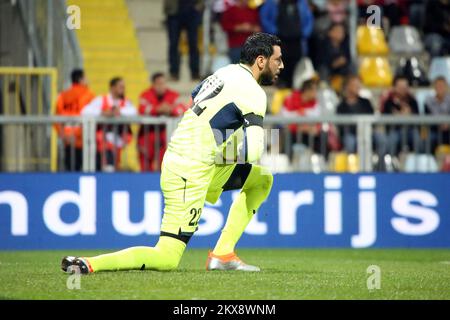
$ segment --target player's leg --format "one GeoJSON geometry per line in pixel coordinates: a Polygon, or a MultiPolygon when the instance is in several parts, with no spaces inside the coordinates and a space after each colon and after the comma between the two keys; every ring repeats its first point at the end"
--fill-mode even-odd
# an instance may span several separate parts
{"type": "Polygon", "coordinates": [[[156,246],[152,247],[139,246],[93,257],[74,258],[78,260],[70,261],[75,257],[67,257],[63,259],[62,267],[65,272],[71,264],[77,265],[83,273],[106,271],[145,269],[163,271],[172,270],[177,268],[187,244],[190,238],[198,227],[198,223],[204,203],[209,184],[211,180],[214,167],[198,170],[187,179],[174,173],[163,166],[161,177],[161,188],[163,192],[165,203],[163,219],[161,227],[161,235],[156,246]]]}
{"type": "Polygon", "coordinates": [[[239,172],[235,176],[231,176],[229,181],[224,185],[224,190],[239,189],[239,183],[243,182],[242,189],[237,198],[233,202],[229,212],[225,226],[222,231],[221,235],[214,249],[213,253],[217,255],[225,255],[233,252],[236,244],[253,216],[270,193],[273,181],[273,176],[263,167],[252,164],[248,174],[245,167],[239,172]]]}
{"type": "Polygon", "coordinates": [[[178,265],[185,249],[186,245],[183,241],[169,237],[161,236],[158,242],[154,247],[138,246],[129,248],[115,252],[92,257],[79,258],[78,266],[82,268],[86,268],[88,272],[83,272],[86,273],[104,271],[135,270],[142,270],[146,269],[162,271],[167,271],[175,269],[178,265]]]}
{"type": "MultiPolygon", "coordinates": [[[[226,261],[235,259],[234,250],[235,246],[253,216],[270,193],[273,180],[273,176],[264,168],[256,165],[246,164],[238,164],[234,166],[219,167],[215,175],[207,198],[218,198],[220,192],[217,188],[218,183],[222,185],[221,190],[225,191],[229,190],[242,189],[238,196],[234,201],[230,209],[225,226],[222,231],[221,235],[210,257],[209,262],[215,257],[226,261]],[[231,167],[233,172],[229,173],[231,167]]],[[[260,268],[249,268],[249,271],[256,271],[260,268]]],[[[233,268],[240,265],[236,263],[233,268]]]]}

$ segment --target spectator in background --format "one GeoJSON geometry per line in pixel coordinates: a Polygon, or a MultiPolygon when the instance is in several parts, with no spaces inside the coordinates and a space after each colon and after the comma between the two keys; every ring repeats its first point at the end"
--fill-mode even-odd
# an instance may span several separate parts
{"type": "MultiPolygon", "coordinates": [[[[56,106],[56,115],[63,116],[80,116],[82,108],[91,101],[95,97],[88,87],[84,72],[82,69],[74,69],[71,74],[71,80],[72,84],[70,88],[60,93],[57,99],[56,106]]],[[[66,125],[58,124],[54,127],[56,127],[58,134],[64,144],[64,171],[81,171],[82,167],[82,161],[83,157],[82,152],[82,129],[80,124],[70,124],[66,125]]]]}
{"type": "Polygon", "coordinates": [[[425,9],[425,46],[432,57],[446,55],[450,54],[450,0],[437,0],[433,1],[427,1],[425,9]]]}
{"type": "Polygon", "coordinates": [[[326,9],[328,13],[329,20],[333,23],[341,23],[345,24],[347,21],[348,12],[347,14],[348,1],[346,0],[329,0],[326,5],[326,9]]]}
{"type": "Polygon", "coordinates": [[[413,26],[420,31],[423,31],[424,27],[425,19],[425,10],[426,4],[427,3],[422,0],[410,0],[409,3],[409,24],[413,26]]]}
{"type": "Polygon", "coordinates": [[[403,24],[407,24],[409,19],[409,10],[410,0],[383,0],[383,15],[389,23],[389,29],[394,26],[403,24]]]}
{"type": "Polygon", "coordinates": [[[403,115],[418,114],[418,107],[417,102],[414,97],[410,92],[409,82],[407,78],[403,76],[396,76],[393,81],[393,87],[384,104],[382,113],[384,114],[403,115]]]}
{"type": "Polygon", "coordinates": [[[293,75],[297,64],[303,55],[305,57],[308,53],[307,41],[313,31],[314,18],[306,0],[266,0],[260,9],[261,24],[264,32],[277,35],[282,40],[283,60],[285,66],[284,71],[280,74],[279,83],[279,87],[292,87],[293,75]]]}
{"type": "MultiPolygon", "coordinates": [[[[302,116],[309,117],[320,116],[320,109],[317,98],[318,89],[316,81],[311,79],[303,82],[300,90],[293,90],[291,94],[285,98],[282,109],[281,114],[288,117],[293,116],[302,116]]],[[[320,152],[321,148],[320,144],[321,142],[321,125],[301,124],[300,125],[292,124],[288,126],[292,142],[293,140],[294,144],[301,144],[309,146],[316,152],[320,152]],[[310,145],[312,140],[313,145],[310,145]]]]}
{"type": "MultiPolygon", "coordinates": [[[[282,114],[287,116],[291,115],[312,116],[320,116],[320,111],[319,106],[317,98],[317,82],[312,79],[303,82],[300,90],[293,90],[291,94],[285,98],[282,110],[282,114]]],[[[295,125],[293,125],[293,129],[295,130],[295,125]]]]}
{"type": "MultiPolygon", "coordinates": [[[[140,95],[139,115],[158,117],[159,116],[177,117],[182,115],[186,109],[186,106],[179,102],[179,93],[168,88],[165,75],[159,72],[152,75],[151,82],[151,86],[140,95]]],[[[142,171],[158,171],[165,151],[167,146],[166,130],[164,125],[142,125],[139,131],[138,138],[138,145],[140,162],[142,171]],[[159,151],[157,150],[156,145],[159,145],[159,151]]]]}
{"type": "MultiPolygon", "coordinates": [[[[119,163],[121,150],[126,144],[130,142],[132,137],[129,125],[116,125],[100,124],[97,128],[96,136],[97,150],[97,159],[96,166],[98,171],[113,172],[119,163]]],[[[105,95],[99,96],[92,100],[82,111],[82,116],[101,116],[111,118],[117,118],[137,115],[136,109],[130,101],[125,98],[125,84],[123,78],[116,77],[110,80],[109,87],[109,93],[105,95]]]]}
{"type": "Polygon", "coordinates": [[[340,92],[342,88],[343,79],[352,71],[351,57],[348,39],[347,39],[345,26],[341,23],[333,23],[329,28],[327,37],[323,45],[322,55],[323,55],[322,60],[324,64],[320,70],[321,78],[330,80],[331,86],[335,91],[340,92]]]}
{"type": "MultiPolygon", "coordinates": [[[[359,77],[355,75],[349,75],[344,82],[344,92],[343,99],[337,107],[337,114],[342,115],[374,114],[374,110],[371,103],[368,99],[364,98],[359,95],[361,88],[361,82],[359,77]]],[[[346,126],[344,125],[339,128],[341,140],[343,143],[344,148],[347,153],[356,153],[357,145],[356,126],[346,126]]]]}
{"type": "Polygon", "coordinates": [[[198,29],[200,25],[203,6],[203,1],[199,0],[164,0],[164,12],[166,16],[166,20],[168,33],[169,47],[169,59],[171,80],[177,81],[179,78],[180,64],[179,41],[182,30],[186,29],[187,33],[189,50],[189,63],[192,80],[199,80],[199,61],[198,38],[198,29]]]}
{"type": "Polygon", "coordinates": [[[349,0],[323,0],[319,1],[309,0],[311,9],[314,16],[314,29],[309,40],[308,47],[309,51],[308,54],[316,69],[319,70],[322,65],[327,65],[328,62],[323,60],[325,58],[323,53],[325,49],[323,45],[326,41],[329,29],[332,24],[343,24],[346,29],[348,22],[348,10],[349,0]]]}
{"type": "Polygon", "coordinates": [[[251,9],[248,5],[248,0],[238,0],[236,4],[225,10],[222,16],[221,21],[222,26],[228,37],[229,51],[229,56],[232,64],[239,63],[241,48],[248,36],[249,36],[253,33],[261,31],[259,20],[259,15],[257,9],[251,9]]]}
{"type": "MultiPolygon", "coordinates": [[[[382,113],[386,115],[402,116],[415,115],[419,114],[417,101],[411,93],[407,77],[401,76],[396,76],[393,81],[393,87],[386,100],[382,105],[382,113]]],[[[411,126],[403,126],[405,129],[407,141],[402,141],[402,126],[397,125],[388,128],[388,142],[387,151],[391,154],[397,154],[400,150],[400,143],[405,142],[409,149],[417,152],[421,151],[419,130],[415,127],[411,126]]]]}
{"type": "Polygon", "coordinates": [[[229,64],[230,60],[228,56],[229,56],[229,51],[228,38],[227,34],[223,29],[221,22],[222,17],[223,13],[227,10],[232,6],[236,5],[238,0],[211,0],[213,1],[211,6],[212,10],[210,32],[210,37],[215,46],[216,52],[215,56],[211,64],[211,70],[213,72],[222,66],[229,64]]]}
{"type": "MultiPolygon", "coordinates": [[[[428,115],[432,115],[437,116],[441,115],[450,116],[450,94],[448,84],[445,77],[441,76],[435,79],[433,83],[435,95],[428,98],[425,103],[425,113],[428,115]]],[[[443,124],[438,126],[433,126],[430,133],[432,150],[434,151],[438,144],[450,144],[450,130],[449,132],[450,124],[443,124]]]]}

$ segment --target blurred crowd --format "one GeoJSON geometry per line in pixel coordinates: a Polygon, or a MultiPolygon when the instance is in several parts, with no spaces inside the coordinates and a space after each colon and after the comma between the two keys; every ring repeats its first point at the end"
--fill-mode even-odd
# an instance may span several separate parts
{"type": "MultiPolygon", "coordinates": [[[[114,118],[137,116],[160,117],[158,116],[177,117],[182,115],[188,106],[181,102],[178,93],[167,86],[167,80],[165,74],[161,72],[154,73],[150,78],[151,83],[149,87],[140,94],[138,107],[134,106],[130,100],[125,97],[126,89],[124,79],[118,76],[109,81],[109,92],[96,97],[89,88],[87,78],[82,69],[75,69],[71,73],[72,86],[58,95],[56,114],[63,116],[86,116],[114,118]]],[[[124,149],[133,140],[133,132],[129,124],[99,124],[96,129],[96,171],[112,172],[122,167],[120,162],[124,159],[121,155],[124,149]]],[[[140,171],[158,171],[167,145],[166,131],[164,125],[142,125],[137,132],[137,146],[140,171]]],[[[82,130],[79,124],[73,125],[68,123],[55,125],[63,147],[64,171],[82,171],[83,150],[82,130]]]]}
{"type": "MultiPolygon", "coordinates": [[[[238,63],[241,47],[248,36],[260,31],[276,34],[282,41],[283,60],[285,67],[276,86],[276,91],[268,110],[272,114],[308,116],[327,115],[323,100],[324,92],[335,101],[331,114],[341,115],[376,114],[401,115],[450,115],[450,57],[450,0],[421,1],[417,0],[356,0],[357,25],[352,29],[350,21],[350,0],[217,0],[212,2],[211,35],[216,53],[210,72],[229,63],[238,63]],[[352,53],[350,29],[355,31],[356,48],[352,53]],[[437,61],[436,72],[430,76],[431,65],[437,61]],[[368,26],[368,18],[374,14],[372,23],[380,25],[368,26]],[[426,87],[426,97],[419,89],[426,87]],[[396,70],[390,76],[390,65],[396,70]]],[[[158,72],[152,75],[149,88],[142,92],[137,109],[125,96],[125,84],[122,78],[110,79],[110,92],[96,97],[89,91],[82,69],[72,72],[72,87],[60,94],[57,109],[60,115],[92,115],[114,117],[141,115],[156,117],[161,116],[178,117],[190,106],[181,102],[179,93],[169,88],[166,81],[180,81],[180,56],[179,45],[181,33],[186,31],[191,79],[198,82],[204,76],[200,74],[199,32],[206,3],[200,0],[164,0],[164,9],[168,40],[169,74],[158,72]]],[[[328,159],[329,152],[344,151],[349,154],[355,154],[357,150],[356,126],[323,126],[319,125],[289,125],[286,129],[290,147],[280,149],[292,160],[295,155],[295,145],[304,145],[328,159]]],[[[440,145],[450,145],[449,125],[431,126],[425,134],[418,128],[394,126],[381,133],[376,130],[373,134],[373,145],[376,155],[381,159],[387,154],[397,156],[405,147],[417,153],[434,153],[440,145]]],[[[99,126],[97,133],[97,170],[113,171],[117,166],[122,148],[131,140],[131,127],[123,125],[117,126],[99,126]]],[[[137,146],[141,171],[158,171],[167,141],[164,125],[139,127],[137,137],[137,146]]],[[[67,126],[57,128],[65,147],[65,170],[80,170],[82,155],[81,129],[67,126]]]]}

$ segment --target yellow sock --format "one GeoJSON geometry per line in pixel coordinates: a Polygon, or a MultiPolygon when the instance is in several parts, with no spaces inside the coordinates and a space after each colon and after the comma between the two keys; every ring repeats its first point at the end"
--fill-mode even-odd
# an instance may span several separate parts
{"type": "Polygon", "coordinates": [[[183,253],[186,247],[185,243],[179,240],[169,237],[164,236],[159,238],[159,240],[155,247],[150,247],[140,246],[128,248],[123,250],[107,254],[103,254],[98,256],[86,258],[94,272],[112,270],[110,271],[121,270],[133,270],[146,269],[163,271],[176,269],[183,253]]]}
{"type": "Polygon", "coordinates": [[[273,176],[269,174],[262,174],[263,168],[254,165],[244,185],[242,190],[231,206],[225,226],[222,231],[221,235],[213,251],[213,254],[218,255],[225,255],[233,252],[236,244],[256,211],[267,197],[269,195],[273,181],[273,176]]]}

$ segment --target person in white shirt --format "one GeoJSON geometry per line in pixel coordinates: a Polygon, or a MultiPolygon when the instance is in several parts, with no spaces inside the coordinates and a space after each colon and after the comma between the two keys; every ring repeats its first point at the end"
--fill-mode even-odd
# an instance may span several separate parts
{"type": "MultiPolygon", "coordinates": [[[[98,171],[103,171],[110,172],[114,171],[118,164],[120,157],[120,153],[123,147],[130,141],[132,136],[129,125],[117,125],[99,124],[97,128],[96,138],[97,150],[97,162],[96,166],[98,171]]],[[[125,84],[123,78],[118,77],[111,79],[109,86],[110,89],[108,94],[96,97],[82,110],[81,116],[110,117],[134,116],[137,115],[137,111],[133,104],[125,97],[125,84]]]]}

